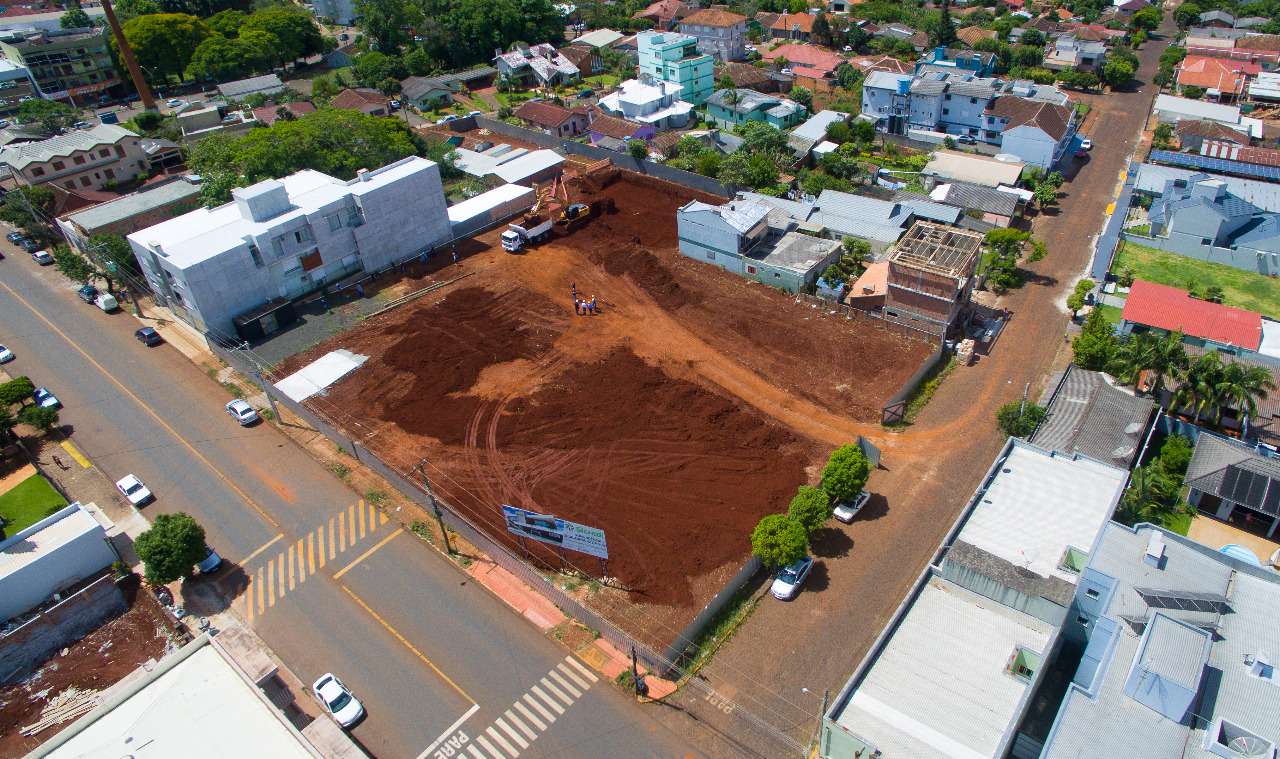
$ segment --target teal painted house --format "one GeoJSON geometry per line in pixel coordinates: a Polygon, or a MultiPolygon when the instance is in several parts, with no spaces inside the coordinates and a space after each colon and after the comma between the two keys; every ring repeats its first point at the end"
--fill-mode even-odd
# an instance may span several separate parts
{"type": "Polygon", "coordinates": [[[721,128],[729,130],[748,121],[759,121],[781,129],[788,129],[797,125],[808,117],[808,110],[794,101],[771,94],[767,94],[745,89],[724,89],[716,92],[706,100],[707,116],[721,128]]]}
{"type": "Polygon", "coordinates": [[[697,51],[698,40],[692,36],[668,32],[644,32],[636,35],[639,71],[661,81],[669,82],[681,86],[680,100],[698,105],[702,103],[714,90],[713,58],[697,51]]]}

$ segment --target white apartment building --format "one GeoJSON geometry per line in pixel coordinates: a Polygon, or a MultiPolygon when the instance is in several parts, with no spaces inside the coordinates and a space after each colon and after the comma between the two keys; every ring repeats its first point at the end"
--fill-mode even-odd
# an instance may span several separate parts
{"type": "Polygon", "coordinates": [[[622,82],[617,90],[601,98],[599,104],[601,109],[612,115],[654,126],[659,129],[680,128],[687,125],[694,104],[679,99],[683,88],[679,84],[658,79],[647,73],[641,73],[639,78],[622,82]]]}
{"type": "Polygon", "coordinates": [[[438,165],[421,157],[411,157],[374,171],[362,170],[356,179],[345,181],[311,170],[233,190],[234,201],[212,209],[199,209],[127,236],[137,259],[158,300],[196,328],[234,335],[233,317],[277,298],[296,298],[358,271],[377,271],[450,238],[450,225],[438,165]]]}
{"type": "Polygon", "coordinates": [[[44,140],[0,148],[0,162],[8,166],[16,181],[30,185],[52,183],[69,190],[87,189],[102,190],[108,183],[123,182],[148,171],[147,157],[140,143],[143,138],[118,125],[101,124],[90,129],[73,131],[44,140]]]}
{"type": "Polygon", "coordinates": [[[747,21],[745,16],[719,9],[704,9],[695,12],[680,21],[680,33],[697,38],[697,51],[724,62],[742,60],[745,56],[747,21]]]}

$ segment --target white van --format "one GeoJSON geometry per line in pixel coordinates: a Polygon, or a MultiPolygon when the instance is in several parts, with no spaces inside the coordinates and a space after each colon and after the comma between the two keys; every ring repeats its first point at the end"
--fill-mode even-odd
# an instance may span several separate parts
{"type": "Polygon", "coordinates": [[[109,312],[114,310],[119,307],[117,299],[112,295],[105,293],[100,293],[95,301],[95,305],[105,312],[109,312]]]}

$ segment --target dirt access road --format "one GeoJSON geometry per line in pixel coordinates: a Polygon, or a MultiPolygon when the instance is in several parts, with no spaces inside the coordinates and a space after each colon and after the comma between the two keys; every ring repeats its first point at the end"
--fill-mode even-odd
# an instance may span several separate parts
{"type": "MultiPolygon", "coordinates": [[[[873,473],[868,487],[875,495],[857,520],[848,527],[833,521],[815,540],[814,552],[819,560],[803,592],[789,604],[767,597],[700,675],[731,702],[746,709],[803,745],[813,738],[824,689],[836,696],[931,558],[1005,440],[994,424],[994,409],[1020,396],[1026,383],[1032,383],[1032,400],[1062,345],[1068,319],[1064,298],[1086,271],[1097,235],[1148,117],[1157,88],[1150,81],[1172,29],[1167,23],[1163,39],[1150,41],[1141,52],[1137,80],[1124,92],[1072,97],[1093,107],[1080,131],[1094,138],[1094,150],[1065,187],[1057,209],[1034,219],[1033,234],[1048,245],[1049,257],[1028,267],[1033,274],[1026,286],[1007,295],[997,305],[1010,308],[1014,316],[992,352],[973,366],[955,369],[911,427],[899,435],[869,429],[862,433],[884,449],[883,468],[873,473]]],[[[726,714],[724,731],[752,732],[752,725],[726,714]]],[[[681,691],[676,700],[705,698],[699,691],[681,691]]]]}

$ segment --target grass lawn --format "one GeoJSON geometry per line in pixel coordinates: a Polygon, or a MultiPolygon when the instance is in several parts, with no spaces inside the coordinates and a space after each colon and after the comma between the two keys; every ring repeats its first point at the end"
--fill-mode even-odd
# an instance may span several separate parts
{"type": "Polygon", "coordinates": [[[1163,526],[1167,529],[1183,536],[1187,536],[1194,514],[1190,513],[1179,513],[1181,514],[1163,517],[1163,526]]]}
{"type": "Polygon", "coordinates": [[[1119,326],[1123,310],[1121,307],[1106,305],[1100,305],[1095,308],[1101,311],[1107,322],[1114,326],[1119,326]]]}
{"type": "Polygon", "coordinates": [[[1112,266],[1112,273],[1121,274],[1127,266],[1137,279],[1184,289],[1194,289],[1199,293],[1212,286],[1221,287],[1225,304],[1257,312],[1272,318],[1280,318],[1280,280],[1226,265],[1207,262],[1139,245],[1127,240],[1123,242],[1112,266]]]}
{"type": "Polygon", "coordinates": [[[6,533],[11,535],[37,522],[68,504],[66,500],[54,490],[42,476],[35,474],[28,478],[6,493],[0,495],[0,516],[6,521],[6,533]]]}

